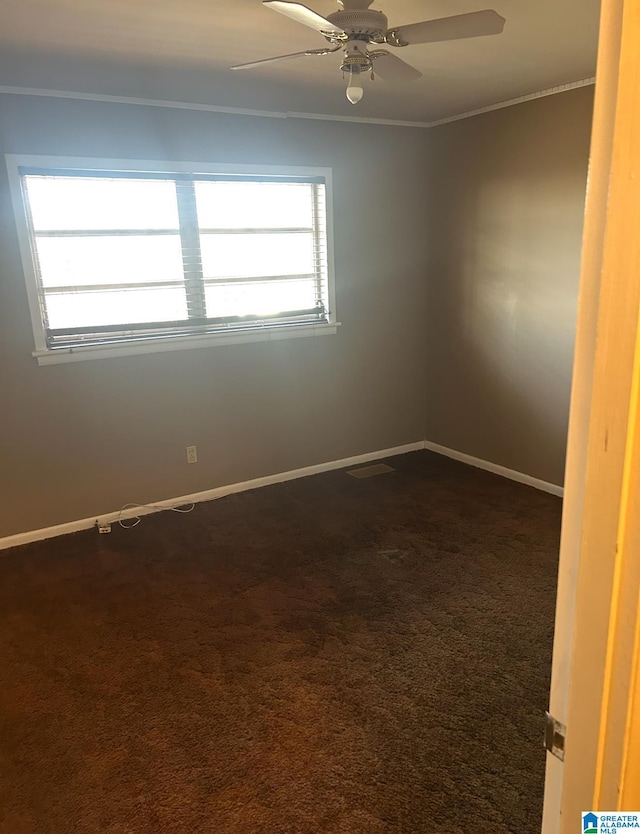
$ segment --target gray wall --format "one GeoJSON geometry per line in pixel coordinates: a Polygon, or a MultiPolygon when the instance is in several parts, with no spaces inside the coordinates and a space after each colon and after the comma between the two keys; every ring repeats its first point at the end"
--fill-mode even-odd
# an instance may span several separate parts
{"type": "Polygon", "coordinates": [[[0,537],[115,510],[126,502],[149,502],[424,439],[425,385],[425,334],[422,327],[427,257],[422,238],[427,224],[425,131],[407,128],[248,117],[148,107],[0,95],[0,152],[329,166],[334,169],[337,312],[342,325],[336,336],[202,349],[39,367],[31,356],[33,341],[5,170],[0,171],[0,469],[2,476],[0,537]],[[199,464],[186,465],[185,446],[197,443],[199,464]]]}
{"type": "Polygon", "coordinates": [[[592,99],[590,87],[453,123],[433,130],[237,116],[161,108],[0,95],[0,152],[332,166],[335,179],[337,313],[342,325],[337,336],[144,355],[40,367],[31,356],[32,335],[5,170],[0,166],[0,500],[0,537],[116,510],[126,502],[149,502],[425,439],[555,483],[562,483],[592,99]],[[186,465],[185,445],[198,446],[199,464],[186,465]]]}
{"type": "Polygon", "coordinates": [[[562,485],[571,378],[578,280],[592,106],[593,87],[587,87],[442,126],[430,131],[431,194],[429,289],[427,317],[428,348],[426,437],[433,442],[562,485]]]}

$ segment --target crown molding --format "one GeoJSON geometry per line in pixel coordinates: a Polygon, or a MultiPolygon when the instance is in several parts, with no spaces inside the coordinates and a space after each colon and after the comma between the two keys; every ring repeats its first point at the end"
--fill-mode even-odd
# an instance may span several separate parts
{"type": "Polygon", "coordinates": [[[431,128],[501,109],[502,109],[533,100],[569,91],[575,89],[587,86],[594,85],[596,81],[596,77],[590,77],[561,85],[534,92],[515,98],[500,102],[480,108],[427,123],[426,127],[431,128]]]}
{"type": "Polygon", "coordinates": [[[0,85],[0,94],[69,99],[86,101],[156,107],[231,114],[236,115],[283,119],[302,119],[396,126],[428,128],[429,124],[425,122],[337,115],[286,111],[275,111],[241,108],[236,107],[149,98],[124,96],[50,89],[0,85]]]}
{"type": "Polygon", "coordinates": [[[150,98],[134,97],[51,89],[0,85],[0,94],[69,99],[76,100],[199,111],[268,118],[315,120],[428,129],[544,97],[595,84],[595,77],[590,77],[554,87],[534,92],[515,98],[506,100],[430,122],[401,120],[287,111],[274,111],[253,109],[150,98]]]}
{"type": "Polygon", "coordinates": [[[274,118],[286,118],[286,113],[282,112],[268,111],[177,101],[84,92],[39,88],[0,85],[0,94],[19,95],[38,97],[59,98],[87,101],[134,105],[151,106],[165,108],[228,113],[240,115],[256,116],[274,118]]]}

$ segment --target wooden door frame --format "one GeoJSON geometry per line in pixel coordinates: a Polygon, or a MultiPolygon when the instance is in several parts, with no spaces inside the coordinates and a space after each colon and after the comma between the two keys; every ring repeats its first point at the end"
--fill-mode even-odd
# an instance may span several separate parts
{"type": "Polygon", "coordinates": [[[640,289],[640,0],[602,0],[601,26],[589,178],[587,196],[561,548],[550,713],[567,725],[565,765],[548,755],[543,834],[566,834],[580,829],[580,810],[617,809],[625,802],[624,775],[629,752],[630,699],[633,676],[640,570],[634,565],[635,529],[640,519],[629,512],[634,500],[634,467],[640,352],[638,334],[640,289]]]}

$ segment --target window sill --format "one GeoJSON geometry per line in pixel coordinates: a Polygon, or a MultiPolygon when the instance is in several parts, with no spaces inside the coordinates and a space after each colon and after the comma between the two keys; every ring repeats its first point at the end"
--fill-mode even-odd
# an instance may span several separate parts
{"type": "Polygon", "coordinates": [[[308,325],[297,327],[263,329],[259,331],[251,331],[209,334],[205,336],[197,336],[176,338],[151,339],[135,343],[112,345],[101,345],[34,351],[32,355],[36,358],[39,365],[47,365],[142,354],[212,347],[224,345],[258,342],[278,341],[286,339],[332,335],[336,334],[340,323],[333,323],[308,325]]]}

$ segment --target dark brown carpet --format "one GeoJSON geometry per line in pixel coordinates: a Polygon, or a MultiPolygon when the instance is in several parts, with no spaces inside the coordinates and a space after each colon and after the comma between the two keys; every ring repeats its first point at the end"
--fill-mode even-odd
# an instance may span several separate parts
{"type": "Polygon", "coordinates": [[[90,531],[0,553],[0,831],[4,834],[222,834],[433,832],[533,834],[539,830],[544,764],[541,736],[548,689],[561,500],[423,451],[388,460],[398,471],[363,481],[335,472],[198,505],[190,516],[167,513],[144,518],[139,527],[102,536],[90,531]]]}

